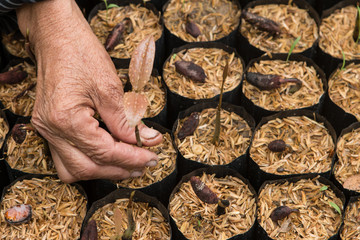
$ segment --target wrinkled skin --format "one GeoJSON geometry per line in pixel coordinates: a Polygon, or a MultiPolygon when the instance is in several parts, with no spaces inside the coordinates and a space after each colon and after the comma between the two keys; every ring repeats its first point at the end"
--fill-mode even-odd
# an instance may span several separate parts
{"type": "MultiPolygon", "coordinates": [[[[37,61],[38,73],[36,92],[36,97],[32,119],[33,124],[40,134],[48,140],[52,156],[60,179],[68,183],[77,181],[101,178],[117,180],[142,175],[144,166],[155,166],[159,158],[156,154],[132,145],[136,143],[134,128],[128,127],[122,105],[123,93],[121,82],[116,74],[116,70],[109,56],[94,34],[74,1],[70,0],[48,0],[32,4],[27,4],[17,10],[18,23],[23,36],[29,28],[29,39],[37,61]],[[108,128],[111,134],[100,128],[97,120],[93,116],[96,109],[108,128]]],[[[149,146],[156,145],[162,141],[162,134],[141,124],[139,128],[141,138],[144,145],[149,146]]]]}

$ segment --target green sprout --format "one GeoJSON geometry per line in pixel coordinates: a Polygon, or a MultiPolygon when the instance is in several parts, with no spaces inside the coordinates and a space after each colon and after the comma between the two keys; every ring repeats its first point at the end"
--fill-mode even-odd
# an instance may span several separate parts
{"type": "Polygon", "coordinates": [[[359,43],[360,35],[360,8],[358,4],[357,6],[357,16],[355,24],[355,28],[354,30],[353,37],[357,45],[359,43]]]}
{"type": "Polygon", "coordinates": [[[108,4],[107,0],[103,0],[105,4],[106,10],[106,18],[108,18],[108,10],[115,7],[120,7],[118,5],[114,4],[108,4]]]}
{"type": "Polygon", "coordinates": [[[345,55],[343,51],[341,51],[342,55],[343,63],[342,62],[342,66],[340,70],[341,71],[342,71],[346,69],[345,66],[346,60],[345,59],[345,55]]]}
{"type": "Polygon", "coordinates": [[[342,214],[340,209],[338,205],[335,203],[331,201],[328,201],[329,205],[333,207],[340,215],[342,214]]]}
{"type": "Polygon", "coordinates": [[[328,189],[328,186],[325,185],[321,187],[320,190],[320,191],[324,191],[328,189]]]}
{"type": "Polygon", "coordinates": [[[300,36],[296,38],[292,44],[288,53],[288,55],[286,59],[286,62],[288,62],[289,58],[292,53],[292,52],[299,41],[300,41],[301,37],[302,36],[300,36]]]}

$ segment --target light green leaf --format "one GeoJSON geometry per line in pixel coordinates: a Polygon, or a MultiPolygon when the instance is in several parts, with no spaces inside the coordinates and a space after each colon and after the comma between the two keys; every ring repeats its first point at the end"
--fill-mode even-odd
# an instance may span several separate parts
{"type": "Polygon", "coordinates": [[[324,191],[328,189],[328,186],[324,185],[326,186],[322,186],[320,189],[320,191],[324,191]]]}
{"type": "Polygon", "coordinates": [[[176,52],[174,55],[173,53],[172,59],[175,60],[176,56],[176,52]]]}
{"type": "Polygon", "coordinates": [[[117,7],[115,8],[119,8],[119,6],[115,4],[109,4],[107,7],[107,9],[113,8],[117,7]]]}
{"type": "Polygon", "coordinates": [[[298,38],[296,38],[291,46],[290,51],[289,49],[288,55],[286,61],[287,63],[289,59],[289,58],[292,53],[292,52],[299,41],[300,41],[301,37],[300,35],[298,38]]]}
{"type": "Polygon", "coordinates": [[[341,211],[338,205],[335,203],[331,201],[328,202],[330,206],[332,206],[341,216],[341,211]]]}
{"type": "Polygon", "coordinates": [[[341,69],[342,70],[340,71],[345,70],[345,66],[346,60],[345,59],[345,55],[343,51],[341,51],[342,55],[343,61],[341,69]]]}

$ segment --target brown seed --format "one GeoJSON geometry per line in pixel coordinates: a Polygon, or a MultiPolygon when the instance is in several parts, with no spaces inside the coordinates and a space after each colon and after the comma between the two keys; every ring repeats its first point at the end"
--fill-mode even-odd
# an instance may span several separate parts
{"type": "Polygon", "coordinates": [[[255,86],[261,90],[270,90],[278,88],[284,83],[293,82],[297,84],[297,88],[294,88],[290,90],[293,92],[299,90],[302,85],[302,83],[299,79],[293,78],[291,78],[285,79],[278,75],[274,75],[270,74],[267,75],[258,73],[251,72],[247,72],[246,74],[246,78],[247,82],[248,82],[254,86],[255,86]]]}
{"type": "Polygon", "coordinates": [[[193,112],[184,122],[181,128],[178,133],[178,138],[181,140],[188,136],[192,135],[193,133],[196,129],[199,123],[200,112],[193,112]]]}
{"type": "Polygon", "coordinates": [[[9,71],[2,73],[0,73],[0,84],[16,84],[21,82],[28,76],[27,72],[23,71],[21,67],[19,66],[9,71]]]}
{"type": "Polygon", "coordinates": [[[271,34],[272,35],[280,35],[281,31],[279,24],[272,20],[249,12],[244,10],[243,9],[241,16],[243,18],[252,25],[263,31],[265,31],[271,34]]]}
{"type": "Polygon", "coordinates": [[[130,19],[126,18],[122,21],[123,22],[118,23],[112,30],[108,36],[105,43],[105,49],[108,51],[110,51],[114,49],[120,42],[123,36],[123,34],[126,29],[126,28],[131,29],[132,29],[131,23],[130,19]]]}
{"type": "Polygon", "coordinates": [[[32,215],[32,209],[31,205],[23,204],[19,205],[17,205],[10,208],[6,210],[5,215],[5,219],[8,223],[13,224],[20,224],[29,221],[32,215]]]}
{"type": "Polygon", "coordinates": [[[197,25],[197,24],[190,20],[189,16],[187,16],[185,28],[186,32],[188,33],[195,38],[197,38],[200,34],[201,36],[201,32],[198,26],[197,25]]]}
{"type": "Polygon", "coordinates": [[[273,141],[268,144],[268,149],[273,152],[283,152],[286,148],[286,144],[283,140],[279,139],[273,141]]]}
{"type": "Polygon", "coordinates": [[[190,61],[186,61],[180,60],[182,61],[176,61],[175,64],[176,71],[184,76],[189,78],[195,82],[204,83],[205,81],[206,75],[202,67],[190,61]]]}
{"type": "Polygon", "coordinates": [[[206,203],[212,204],[216,204],[220,201],[219,200],[217,196],[208,186],[197,177],[196,176],[192,176],[190,179],[190,182],[193,189],[195,193],[199,198],[202,201],[206,203]]]}
{"type": "Polygon", "coordinates": [[[282,219],[286,217],[292,213],[294,212],[299,213],[299,210],[297,209],[292,209],[286,206],[280,206],[276,208],[275,208],[270,215],[270,218],[275,222],[282,219]]]}

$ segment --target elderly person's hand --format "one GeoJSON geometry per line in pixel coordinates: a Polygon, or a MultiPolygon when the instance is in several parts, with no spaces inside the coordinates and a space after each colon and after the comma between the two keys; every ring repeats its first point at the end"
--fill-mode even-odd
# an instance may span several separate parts
{"type": "MultiPolygon", "coordinates": [[[[107,52],[93,33],[74,0],[48,0],[32,4],[25,5],[17,10],[18,22],[21,31],[25,36],[27,29],[37,62],[38,73],[36,91],[36,99],[32,119],[33,124],[40,134],[48,140],[52,156],[60,178],[66,182],[71,182],[98,178],[117,179],[140,176],[145,166],[152,166],[156,165],[158,158],[156,154],[133,145],[136,141],[134,128],[128,126],[122,106],[123,93],[122,84],[117,76],[115,68],[107,52]],[[100,128],[97,120],[92,116],[97,110],[111,134],[100,128]]],[[[157,131],[140,124],[139,129],[142,142],[145,146],[156,145],[162,141],[162,135],[157,131]]]]}

